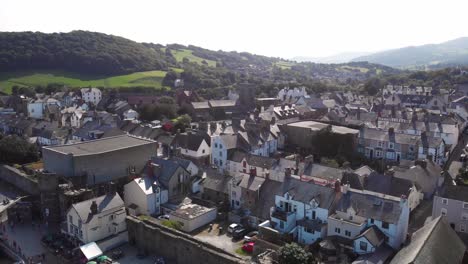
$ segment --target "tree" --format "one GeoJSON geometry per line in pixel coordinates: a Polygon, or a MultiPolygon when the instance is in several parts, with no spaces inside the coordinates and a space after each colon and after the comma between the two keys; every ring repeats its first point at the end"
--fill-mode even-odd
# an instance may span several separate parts
{"type": "Polygon", "coordinates": [[[38,151],[36,145],[30,143],[24,139],[19,137],[15,135],[6,136],[0,139],[0,163],[8,163],[21,164],[33,162],[38,160],[39,156],[38,155],[38,151]]]}
{"type": "Polygon", "coordinates": [[[370,78],[364,85],[364,90],[370,95],[376,95],[384,85],[381,79],[377,78],[370,78]]]}
{"type": "Polygon", "coordinates": [[[294,243],[289,243],[291,244],[287,244],[280,248],[279,253],[279,263],[282,264],[297,264],[312,263],[313,259],[312,254],[307,252],[301,247],[298,244],[294,243]]]}
{"type": "Polygon", "coordinates": [[[162,85],[165,86],[174,87],[174,84],[175,82],[178,78],[178,74],[174,71],[170,70],[172,71],[168,71],[162,81],[162,85]]]}

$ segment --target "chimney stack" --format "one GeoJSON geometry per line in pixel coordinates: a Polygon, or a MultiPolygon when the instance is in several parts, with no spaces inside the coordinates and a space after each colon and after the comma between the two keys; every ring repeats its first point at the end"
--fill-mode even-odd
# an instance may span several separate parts
{"type": "Polygon", "coordinates": [[[98,213],[98,207],[96,201],[93,201],[90,207],[90,211],[92,215],[94,215],[98,213]]]}
{"type": "Polygon", "coordinates": [[[113,196],[117,193],[117,188],[116,184],[112,181],[108,183],[108,195],[113,196]]]}
{"type": "Polygon", "coordinates": [[[424,169],[428,168],[427,167],[427,160],[422,160],[420,159],[415,161],[415,165],[418,165],[424,169]]]}

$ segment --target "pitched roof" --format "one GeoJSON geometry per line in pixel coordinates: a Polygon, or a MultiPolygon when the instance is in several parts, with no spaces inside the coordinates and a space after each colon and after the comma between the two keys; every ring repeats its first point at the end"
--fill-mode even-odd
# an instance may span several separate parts
{"type": "Polygon", "coordinates": [[[110,194],[91,199],[74,204],[71,205],[76,211],[81,219],[85,223],[89,223],[94,216],[90,210],[91,206],[94,201],[97,203],[98,214],[109,210],[117,208],[124,207],[124,203],[119,194],[115,193],[114,195],[110,195],[110,194]]]}
{"type": "Polygon", "coordinates": [[[339,202],[337,206],[337,210],[343,212],[347,212],[347,210],[351,208],[355,211],[357,215],[367,218],[370,218],[391,223],[395,223],[399,220],[402,210],[399,203],[399,199],[393,198],[390,196],[383,197],[383,195],[366,191],[361,191],[352,189],[354,190],[348,190],[346,194],[343,195],[339,202]]]}
{"type": "Polygon", "coordinates": [[[192,133],[182,133],[184,134],[180,134],[176,135],[175,140],[176,144],[180,147],[184,149],[188,149],[193,151],[197,151],[200,147],[203,141],[204,141],[204,137],[200,135],[192,133]]]}
{"type": "Polygon", "coordinates": [[[310,201],[315,200],[320,208],[329,209],[336,201],[336,192],[332,187],[315,184],[311,182],[304,182],[297,179],[292,178],[290,179],[286,179],[283,183],[283,194],[287,192],[291,195],[293,200],[300,201],[304,203],[310,203],[310,201]]]}
{"type": "Polygon", "coordinates": [[[414,187],[413,182],[407,179],[399,178],[388,175],[381,174],[377,172],[373,172],[366,177],[365,176],[363,181],[364,185],[364,189],[375,192],[394,196],[396,197],[400,197],[404,195],[408,196],[410,189],[414,187]]]}
{"type": "Polygon", "coordinates": [[[160,167],[159,175],[157,175],[159,181],[166,187],[167,187],[172,176],[176,173],[177,169],[181,168],[182,170],[186,171],[179,163],[173,160],[154,157],[152,160],[153,163],[159,165],[160,167]]]}
{"type": "Polygon", "coordinates": [[[445,188],[445,194],[443,195],[438,195],[446,198],[460,201],[467,202],[468,202],[468,187],[459,185],[458,186],[454,185],[446,185],[445,188]]]}
{"type": "Polygon", "coordinates": [[[403,166],[397,167],[398,166],[393,167],[395,177],[409,180],[416,183],[416,185],[421,187],[424,193],[432,193],[438,185],[438,181],[441,175],[441,168],[437,165],[431,161],[427,160],[425,162],[426,169],[417,164],[420,162],[424,163],[424,161],[416,161],[413,166],[407,168],[401,167],[403,166]]]}
{"type": "Polygon", "coordinates": [[[411,243],[398,252],[391,262],[391,264],[404,264],[408,263],[417,264],[428,264],[451,263],[462,263],[463,258],[465,251],[465,246],[456,233],[447,223],[443,217],[439,216],[415,232],[411,239],[411,243]]]}
{"type": "Polygon", "coordinates": [[[246,159],[247,163],[251,166],[259,167],[264,168],[270,169],[276,161],[275,159],[267,157],[252,154],[243,152],[238,150],[234,150],[236,151],[230,152],[229,153],[228,161],[229,160],[239,163],[244,159],[246,159]]]}
{"type": "Polygon", "coordinates": [[[365,231],[355,238],[355,240],[359,238],[364,237],[375,247],[377,247],[381,245],[384,241],[385,240],[385,236],[379,228],[378,228],[374,225],[373,225],[368,228],[365,231]]]}

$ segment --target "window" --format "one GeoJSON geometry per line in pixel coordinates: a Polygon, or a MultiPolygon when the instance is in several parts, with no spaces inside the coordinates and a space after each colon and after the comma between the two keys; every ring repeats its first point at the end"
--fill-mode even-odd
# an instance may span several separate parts
{"type": "Polygon", "coordinates": [[[245,168],[247,165],[246,161],[243,161],[243,167],[245,168]]]}
{"type": "Polygon", "coordinates": [[[464,213],[463,215],[462,213],[461,219],[465,221],[468,220],[468,214],[464,213]]]}
{"type": "Polygon", "coordinates": [[[378,143],[378,147],[382,147],[383,146],[383,142],[379,141],[378,143]]]}
{"type": "Polygon", "coordinates": [[[410,152],[414,152],[414,147],[412,146],[410,146],[409,149],[410,152]]]}
{"type": "Polygon", "coordinates": [[[384,222],[383,220],[382,224],[382,228],[387,229],[389,228],[389,223],[388,222],[384,222]]]}
{"type": "Polygon", "coordinates": [[[465,231],[466,228],[464,224],[460,224],[460,230],[461,232],[465,232],[465,231]]]}
{"type": "Polygon", "coordinates": [[[351,236],[351,232],[347,230],[345,230],[345,235],[349,237],[351,236]]]}
{"type": "Polygon", "coordinates": [[[335,233],[341,234],[339,233],[341,232],[340,228],[335,228],[335,233]]]}
{"type": "Polygon", "coordinates": [[[465,203],[464,201],[463,205],[463,209],[468,209],[468,203],[465,203]]]}
{"type": "Polygon", "coordinates": [[[215,142],[215,148],[219,147],[218,146],[217,142],[216,144],[215,142]]]}
{"type": "Polygon", "coordinates": [[[72,234],[73,234],[73,226],[71,223],[69,226],[69,233],[72,234]]]}
{"type": "Polygon", "coordinates": [[[360,250],[367,251],[367,243],[363,241],[361,241],[360,244],[360,250]]]}
{"type": "Polygon", "coordinates": [[[80,218],[78,221],[78,228],[81,229],[82,229],[82,221],[80,218]]]}
{"type": "Polygon", "coordinates": [[[388,148],[390,149],[394,149],[394,143],[390,142],[388,144],[388,148]]]}
{"type": "Polygon", "coordinates": [[[222,151],[219,151],[219,156],[222,157],[223,155],[222,156],[222,151]]]}
{"type": "Polygon", "coordinates": [[[374,224],[374,219],[371,218],[370,221],[371,224],[374,224]]]}
{"type": "Polygon", "coordinates": [[[203,155],[205,153],[205,149],[203,149],[202,151],[203,155]]]}
{"type": "Polygon", "coordinates": [[[284,222],[282,221],[280,221],[280,228],[283,229],[284,227],[284,222]]]}
{"type": "Polygon", "coordinates": [[[69,215],[69,223],[73,223],[73,219],[72,215],[69,215]]]}
{"type": "Polygon", "coordinates": [[[448,205],[448,199],[444,198],[442,198],[442,204],[447,205],[448,205]]]}
{"type": "Polygon", "coordinates": [[[441,210],[441,214],[442,216],[446,216],[447,214],[447,209],[443,208],[441,210]]]}
{"type": "Polygon", "coordinates": [[[109,217],[109,221],[112,221],[114,219],[114,215],[110,215],[109,217]]]}
{"type": "Polygon", "coordinates": [[[222,144],[219,144],[219,148],[222,149],[223,148],[222,144]]]}

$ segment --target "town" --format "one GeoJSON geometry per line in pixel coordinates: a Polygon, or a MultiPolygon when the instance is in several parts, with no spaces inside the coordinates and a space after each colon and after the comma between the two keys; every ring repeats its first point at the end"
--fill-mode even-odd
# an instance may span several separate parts
{"type": "Polygon", "coordinates": [[[136,91],[118,92],[92,87],[26,93],[16,90],[10,95],[0,95],[0,129],[2,154],[6,164],[0,166],[0,247],[10,257],[23,263],[278,263],[278,259],[294,257],[301,263],[458,263],[467,260],[468,230],[468,171],[467,166],[468,84],[456,84],[451,89],[391,83],[382,85],[374,96],[356,90],[313,92],[301,86],[282,87],[274,97],[259,97],[254,84],[240,84],[216,99],[206,100],[194,89],[184,88],[184,79],[175,79],[172,93],[147,94],[136,91]],[[164,111],[177,111],[177,118],[168,118],[164,111]]]}

